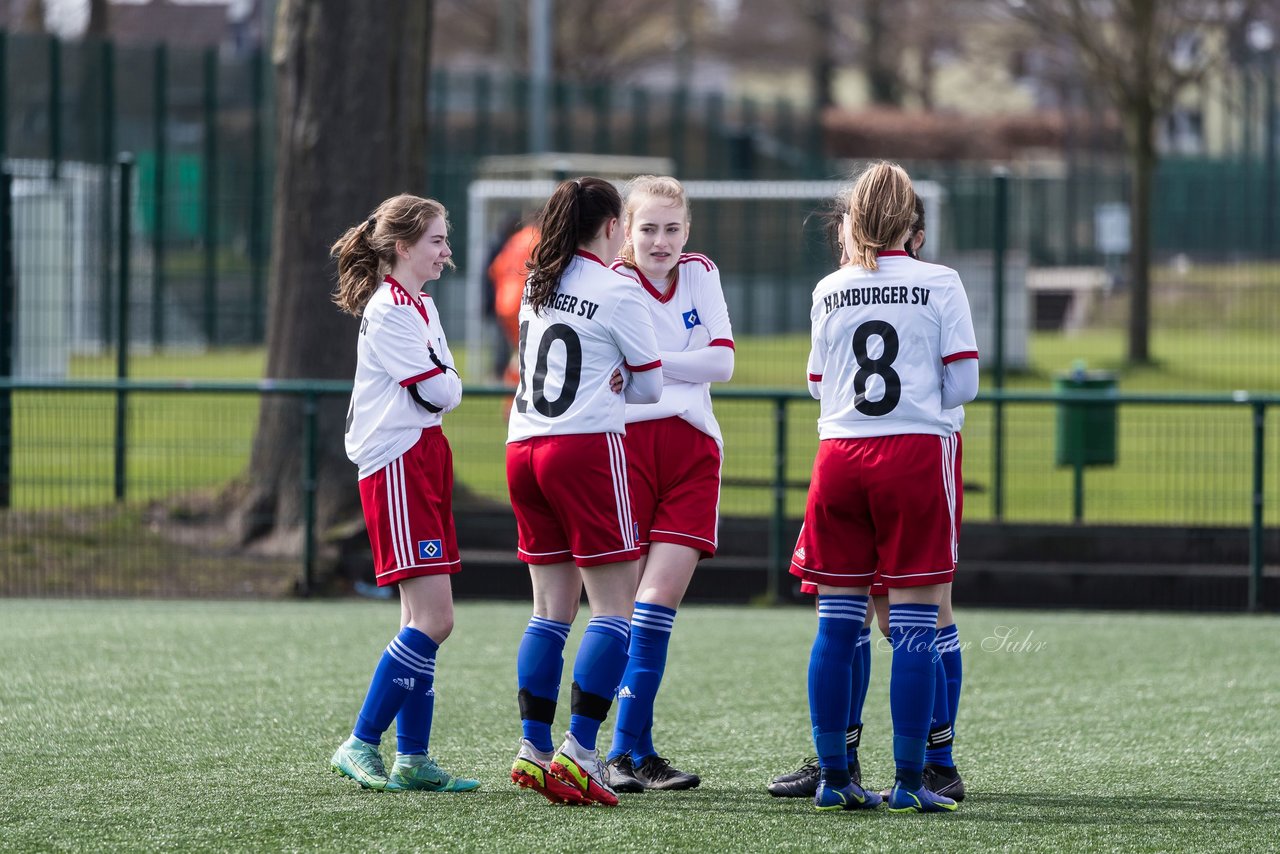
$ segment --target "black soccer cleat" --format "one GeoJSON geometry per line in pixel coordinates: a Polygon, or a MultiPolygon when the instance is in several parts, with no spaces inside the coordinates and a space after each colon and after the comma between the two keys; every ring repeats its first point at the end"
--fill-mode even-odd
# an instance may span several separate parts
{"type": "Polygon", "coordinates": [[[623,754],[613,759],[608,761],[605,767],[607,779],[610,786],[615,792],[624,793],[639,793],[644,791],[644,784],[637,778],[630,754],[623,754]]]}
{"type": "Polygon", "coordinates": [[[667,759],[652,754],[634,768],[635,777],[645,789],[664,790],[685,790],[697,787],[701,781],[698,775],[688,772],[681,771],[673,767],[667,759]]]}
{"type": "Polygon", "coordinates": [[[923,771],[923,783],[925,787],[935,794],[952,799],[957,802],[963,801],[965,797],[965,788],[964,783],[956,768],[933,764],[926,764],[923,771]]]}
{"type": "Polygon", "coordinates": [[[820,775],[820,766],[816,756],[808,759],[795,771],[783,774],[772,779],[767,788],[769,793],[775,797],[790,798],[814,797],[818,787],[820,775]]]}

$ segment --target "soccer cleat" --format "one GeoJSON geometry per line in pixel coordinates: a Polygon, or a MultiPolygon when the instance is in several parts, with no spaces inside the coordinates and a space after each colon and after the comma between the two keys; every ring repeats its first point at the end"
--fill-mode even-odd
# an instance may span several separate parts
{"type": "Polygon", "coordinates": [[[337,749],[331,760],[331,771],[356,781],[361,787],[377,791],[385,791],[389,782],[385,766],[377,745],[370,744],[359,739],[352,735],[337,749]]]}
{"type": "Polygon", "coordinates": [[[609,785],[616,793],[638,793],[644,791],[644,784],[637,778],[634,766],[630,754],[623,754],[607,762],[605,766],[609,785]]]}
{"type": "Polygon", "coordinates": [[[915,813],[955,811],[957,806],[955,801],[950,798],[935,794],[923,786],[914,792],[907,791],[900,783],[895,783],[887,800],[888,810],[894,813],[915,813]]]}
{"type": "Polygon", "coordinates": [[[965,788],[964,783],[956,768],[933,764],[925,764],[923,772],[923,782],[925,787],[935,794],[950,798],[958,803],[965,799],[965,788]]]}
{"type": "Polygon", "coordinates": [[[679,770],[671,766],[669,760],[652,754],[635,767],[635,776],[646,789],[661,790],[685,790],[695,788],[701,783],[700,777],[696,774],[679,770]]]}
{"type": "Polygon", "coordinates": [[[400,791],[417,790],[437,792],[468,792],[479,788],[480,784],[478,780],[456,777],[444,771],[428,755],[411,755],[397,754],[386,785],[386,791],[400,791]]]}
{"type": "Polygon", "coordinates": [[[818,760],[816,756],[806,760],[802,766],[795,771],[777,776],[767,785],[768,792],[775,797],[791,798],[808,797],[813,797],[817,791],[820,775],[820,769],[818,760]]]}
{"type": "Polygon", "coordinates": [[[815,809],[822,811],[873,809],[879,806],[882,802],[880,794],[862,789],[860,785],[853,783],[841,788],[837,788],[820,781],[814,796],[815,809]]]}
{"type": "Polygon", "coordinates": [[[548,767],[551,761],[551,754],[538,752],[527,739],[521,739],[521,746],[512,767],[511,776],[512,781],[523,788],[538,792],[554,804],[587,804],[592,803],[580,795],[577,789],[563,782],[549,773],[548,767]]]}
{"type": "Polygon", "coordinates": [[[608,784],[605,769],[596,752],[585,749],[577,741],[570,731],[549,765],[549,775],[557,778],[574,789],[577,794],[588,802],[611,806],[619,804],[616,794],[608,784]]]}

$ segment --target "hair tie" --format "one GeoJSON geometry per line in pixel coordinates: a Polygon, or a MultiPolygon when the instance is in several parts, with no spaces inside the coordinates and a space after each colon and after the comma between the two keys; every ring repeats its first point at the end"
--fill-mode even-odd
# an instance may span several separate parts
{"type": "Polygon", "coordinates": [[[366,222],[366,231],[373,231],[376,227],[377,219],[376,221],[376,216],[370,216],[366,222]]]}

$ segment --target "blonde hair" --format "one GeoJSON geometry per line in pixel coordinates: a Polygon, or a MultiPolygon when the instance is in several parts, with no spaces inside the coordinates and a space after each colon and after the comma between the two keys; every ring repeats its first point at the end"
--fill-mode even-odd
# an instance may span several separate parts
{"type": "Polygon", "coordinates": [[[880,161],[870,165],[859,175],[850,192],[843,213],[849,217],[848,232],[852,245],[845,247],[849,260],[868,270],[878,270],[877,254],[883,251],[901,248],[899,239],[908,232],[916,217],[915,208],[916,196],[909,177],[903,168],[891,162],[880,161]]]}
{"type": "MultiPolygon", "coordinates": [[[[679,204],[685,212],[686,228],[692,220],[684,187],[676,178],[668,176],[640,175],[629,181],[625,186],[624,231],[629,237],[632,222],[635,212],[644,201],[653,198],[664,200],[679,204]]],[[[624,245],[620,255],[625,265],[633,269],[638,268],[632,243],[628,240],[624,245]]],[[[675,264],[667,275],[669,283],[673,283],[678,275],[679,265],[675,264]]]]}
{"type": "MultiPolygon", "coordinates": [[[[330,255],[338,261],[338,288],[331,299],[346,313],[359,317],[373,293],[395,264],[397,243],[413,244],[426,232],[432,221],[442,219],[448,229],[447,210],[437,201],[409,194],[401,194],[383,200],[366,220],[346,230],[330,249],[330,255]]],[[[455,269],[452,259],[445,259],[449,269],[455,269]]]]}

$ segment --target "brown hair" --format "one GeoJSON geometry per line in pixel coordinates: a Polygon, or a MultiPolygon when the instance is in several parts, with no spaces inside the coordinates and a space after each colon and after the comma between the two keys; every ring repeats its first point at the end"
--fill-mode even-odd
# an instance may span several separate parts
{"type": "MultiPolygon", "coordinates": [[[[375,290],[394,266],[397,244],[401,242],[411,244],[417,241],[435,219],[443,219],[448,228],[447,210],[437,201],[409,194],[402,194],[383,200],[366,220],[346,230],[330,249],[330,255],[338,260],[338,288],[331,299],[344,311],[358,317],[375,290]]],[[[447,258],[446,264],[453,270],[453,262],[447,258]]]]}
{"type": "MultiPolygon", "coordinates": [[[[925,209],[922,197],[916,194],[913,208],[915,216],[908,232],[904,248],[913,258],[918,258],[918,249],[913,249],[911,245],[918,234],[925,229],[925,209]]],[[[919,248],[924,248],[922,243],[919,248]]]]}
{"type": "MultiPolygon", "coordinates": [[[[684,208],[686,226],[690,223],[691,217],[684,187],[676,178],[668,176],[641,175],[632,179],[626,186],[625,217],[624,231],[629,234],[633,217],[636,210],[645,199],[656,198],[677,203],[684,208]]],[[[635,260],[634,247],[628,239],[621,252],[621,257],[625,265],[636,270],[638,266],[635,260]]],[[[668,282],[673,283],[678,276],[679,265],[675,264],[668,273],[668,282]]]]}
{"type": "Polygon", "coordinates": [[[538,225],[540,236],[528,265],[530,273],[526,286],[526,299],[537,314],[548,305],[556,293],[560,279],[580,245],[592,239],[609,218],[621,218],[622,204],[620,195],[612,183],[598,177],[583,177],[562,182],[553,193],[540,214],[538,225]]]}
{"type": "Polygon", "coordinates": [[[877,254],[881,251],[900,248],[894,242],[908,231],[914,220],[916,196],[907,172],[895,163],[880,161],[870,165],[859,175],[848,197],[846,212],[850,218],[850,231],[853,245],[845,248],[851,262],[869,270],[878,270],[877,254]]]}

